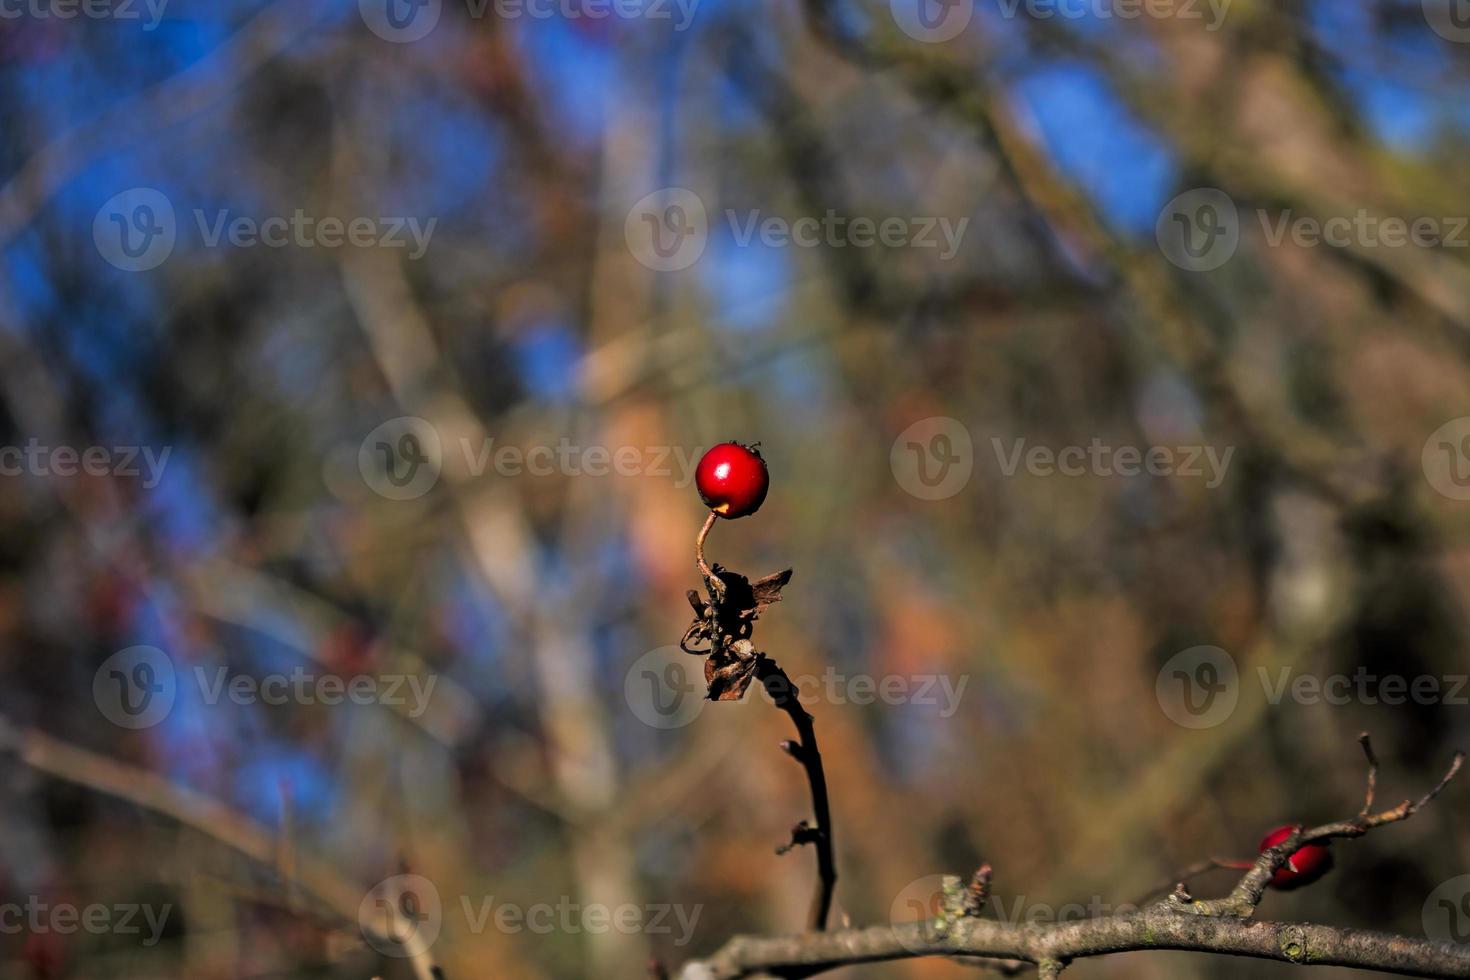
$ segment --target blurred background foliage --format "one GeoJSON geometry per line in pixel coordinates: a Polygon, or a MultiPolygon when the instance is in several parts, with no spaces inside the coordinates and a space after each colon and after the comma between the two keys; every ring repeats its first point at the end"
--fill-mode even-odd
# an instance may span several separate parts
{"type": "MultiPolygon", "coordinates": [[[[1470,373],[1470,283],[1463,249],[1277,246],[1248,218],[1234,259],[1205,274],[1172,266],[1154,241],[1160,210],[1182,190],[1219,187],[1247,214],[1469,216],[1470,48],[1436,32],[1418,0],[1234,0],[1222,21],[1169,17],[1040,16],[1038,5],[977,0],[968,28],[941,44],[905,35],[886,3],[702,0],[683,30],[672,17],[500,16],[446,0],[436,29],[413,44],[385,41],[354,2],[171,0],[158,23],[21,14],[0,25],[0,443],[170,448],[163,477],[23,475],[0,481],[0,709],[16,731],[33,728],[215,799],[361,888],[405,869],[433,881],[448,910],[434,956],[452,978],[640,976],[650,956],[675,964],[739,932],[799,929],[813,876],[810,853],[772,854],[809,806],[799,771],[777,751],[786,720],[763,703],[708,706],[691,724],[664,731],[643,724],[623,693],[629,666],[687,626],[693,538],[704,513],[677,463],[726,438],[762,441],[774,487],[760,515],[716,528],[710,557],[755,575],[794,565],[795,579],[756,637],[792,674],[968,678],[954,714],[921,704],[814,703],[835,809],[839,915],[873,923],[915,878],[994,862],[1001,910],[1125,904],[1201,857],[1247,855],[1270,826],[1356,813],[1364,775],[1355,735],[1370,728],[1385,762],[1385,799],[1421,792],[1470,733],[1464,704],[1271,703],[1256,673],[1464,676],[1470,512],[1426,481],[1419,457],[1430,432],[1465,412],[1470,373]],[[99,665],[137,643],[164,649],[179,670],[436,677],[421,717],[380,705],[208,703],[187,683],[162,723],[136,732],[109,725],[90,696],[99,665]],[[437,219],[426,254],[371,247],[208,247],[193,212],[262,217],[305,214],[437,219]],[[1003,474],[994,441],[1234,448],[1227,479],[1003,474]],[[725,210],[747,215],[969,218],[960,250],[742,244],[725,210]],[[674,904],[700,910],[694,935],[466,928],[460,897],[499,903],[674,904]],[[442,479],[414,500],[384,499],[358,474],[358,447],[375,427],[404,414],[428,420],[445,444],[442,479]],[[1224,723],[1193,731],[1170,722],[1154,694],[1159,669],[1181,649],[1221,646],[1240,667],[1239,705],[1224,723]],[[157,188],[178,212],[178,245],[158,269],[131,273],[106,262],[93,238],[99,208],[129,187],[157,188]],[[624,230],[633,203],[669,185],[692,189],[710,210],[706,250],[689,269],[657,273],[640,262],[624,230]],[[918,500],[896,480],[889,449],[909,424],[952,417],[973,436],[973,477],[947,500],[918,500]],[[663,447],[667,470],[626,475],[476,473],[457,447],[663,447]]],[[[412,976],[409,963],[375,955],[350,923],[294,895],[289,861],[268,868],[149,810],[38,772],[4,757],[0,901],[172,903],[168,934],[151,949],[123,936],[0,934],[5,976],[412,976]]],[[[1463,787],[1412,822],[1338,849],[1338,869],[1314,889],[1268,896],[1263,914],[1423,934],[1423,902],[1441,881],[1470,870],[1463,787]]],[[[1285,977],[1287,968],[1163,953],[1084,962],[1079,978],[1285,977]]],[[[959,977],[967,967],[929,960],[849,970],[856,976],[959,977]]]]}

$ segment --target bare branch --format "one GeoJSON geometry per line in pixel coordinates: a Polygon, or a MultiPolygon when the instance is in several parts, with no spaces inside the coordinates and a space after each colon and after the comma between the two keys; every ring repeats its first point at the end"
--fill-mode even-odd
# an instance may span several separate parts
{"type": "Polygon", "coordinates": [[[686,964],[679,980],[732,980],[772,973],[789,977],[806,977],[845,965],[896,960],[918,956],[979,957],[1005,961],[1061,962],[1131,951],[1166,950],[1221,954],[1305,965],[1351,967],[1401,975],[1440,978],[1470,977],[1470,947],[1357,930],[1320,926],[1189,916],[1156,907],[1141,912],[1049,926],[963,918],[950,930],[937,934],[931,922],[769,938],[737,936],[708,959],[686,964]]]}
{"type": "Polygon", "coordinates": [[[812,716],[800,705],[795,687],[782,669],[768,658],[762,658],[756,674],[776,705],[788,714],[797,730],[799,743],[782,743],[790,755],[801,764],[807,776],[813,804],[814,826],[802,821],[793,832],[792,842],[782,852],[800,844],[811,844],[815,848],[818,867],[818,879],[809,914],[808,927],[818,931],[825,929],[833,898],[837,876],[834,857],[829,798],[821,756],[816,740],[812,716]]]}
{"type": "MultiPolygon", "coordinates": [[[[1355,818],[1309,829],[1299,828],[1279,843],[1261,853],[1250,870],[1227,897],[1213,901],[1185,903],[1172,898],[1165,902],[1196,915],[1249,918],[1259,904],[1272,878],[1287,862],[1290,857],[1305,845],[1361,837],[1371,830],[1408,819],[1433,800],[1461,770],[1465,754],[1457,751],[1447,772],[1437,785],[1416,803],[1407,800],[1392,808],[1376,814],[1361,813],[1355,818]]],[[[1372,798],[1372,788],[1376,783],[1377,765],[1370,763],[1368,798],[1372,798]]],[[[1372,761],[1371,743],[1360,737],[1372,761]]]]}
{"type": "MultiPolygon", "coordinates": [[[[47,775],[125,801],[171,819],[202,834],[265,867],[278,866],[279,840],[271,831],[233,809],[206,796],[178,786],[156,774],[72,745],[33,729],[20,730],[0,716],[0,753],[11,753],[30,768],[47,775]]],[[[358,916],[364,890],[331,867],[303,854],[293,858],[291,888],[315,901],[345,922],[356,923],[363,929],[373,928],[358,916]]],[[[441,980],[445,976],[425,951],[414,951],[411,962],[421,980],[441,980]]],[[[390,941],[394,938],[383,933],[379,938],[390,941]]],[[[286,904],[295,911],[295,902],[286,904]]]]}
{"type": "MultiPolygon", "coordinates": [[[[737,936],[707,960],[690,962],[680,974],[681,980],[729,980],[769,973],[805,978],[839,966],[934,955],[967,961],[990,960],[1007,967],[1017,961],[1034,965],[1040,978],[1055,979],[1072,960],[1138,950],[1177,950],[1265,959],[1304,965],[1353,967],[1393,974],[1441,978],[1470,976],[1470,947],[1360,930],[1315,925],[1250,921],[1270,881],[1291,855],[1306,844],[1359,837],[1377,828],[1404,821],[1435,799],[1463,767],[1464,754],[1457,752],[1444,778],[1419,801],[1309,829],[1298,828],[1286,840],[1262,853],[1227,898],[1194,902],[1182,880],[1168,898],[1139,911],[1047,926],[986,920],[970,913],[978,897],[988,894],[991,870],[987,864],[975,873],[960,907],[929,921],[831,933],[767,938],[737,936]]],[[[1360,740],[1370,758],[1370,786],[1376,787],[1377,763],[1366,736],[1360,740]]],[[[1230,867],[1239,863],[1213,859],[1197,868],[1230,867]]]]}

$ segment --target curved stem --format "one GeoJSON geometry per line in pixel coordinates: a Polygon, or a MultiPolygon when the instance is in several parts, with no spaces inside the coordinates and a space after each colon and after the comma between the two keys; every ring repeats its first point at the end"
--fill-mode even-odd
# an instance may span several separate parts
{"type": "Polygon", "coordinates": [[[714,576],[704,557],[704,544],[715,523],[719,518],[717,514],[712,511],[707,518],[696,539],[695,549],[696,561],[701,572],[707,582],[714,580],[714,576]]]}

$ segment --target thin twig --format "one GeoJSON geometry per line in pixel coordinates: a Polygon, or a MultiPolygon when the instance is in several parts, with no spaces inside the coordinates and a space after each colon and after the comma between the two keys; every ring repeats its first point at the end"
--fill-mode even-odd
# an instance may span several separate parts
{"type": "Polygon", "coordinates": [[[763,657],[756,674],[776,706],[787,713],[797,730],[798,742],[783,742],[783,747],[803,768],[807,776],[813,803],[814,825],[799,824],[791,844],[811,843],[816,849],[818,878],[810,908],[808,927],[816,931],[825,930],[833,898],[837,876],[835,865],[830,805],[824,770],[811,715],[800,705],[796,688],[784,671],[771,659],[763,657]]]}
{"type": "Polygon", "coordinates": [[[1371,811],[1374,803],[1379,762],[1373,749],[1369,733],[1364,732],[1358,737],[1368,762],[1369,768],[1364,806],[1358,815],[1363,818],[1367,817],[1371,811]]]}
{"type": "Polygon", "coordinates": [[[1175,873],[1166,881],[1159,883],[1134,901],[1132,905],[1141,906],[1156,897],[1182,886],[1187,886],[1191,880],[1210,871],[1226,869],[1243,871],[1251,869],[1254,865],[1254,860],[1217,858],[1204,859],[1175,873]]]}
{"type": "MultiPolygon", "coordinates": [[[[1309,829],[1298,827],[1287,838],[1262,852],[1249,871],[1226,898],[1209,901],[1185,903],[1171,898],[1163,903],[1196,915],[1244,918],[1249,918],[1260,903],[1272,878],[1300,848],[1308,844],[1325,843],[1335,839],[1352,839],[1363,836],[1371,830],[1408,819],[1435,799],[1459,772],[1464,763],[1464,753],[1457,751],[1447,772],[1437,785],[1416,803],[1407,800],[1395,807],[1375,814],[1361,813],[1353,819],[1331,823],[1309,829]]],[[[1370,783],[1376,783],[1376,765],[1370,772],[1370,783]]]]}

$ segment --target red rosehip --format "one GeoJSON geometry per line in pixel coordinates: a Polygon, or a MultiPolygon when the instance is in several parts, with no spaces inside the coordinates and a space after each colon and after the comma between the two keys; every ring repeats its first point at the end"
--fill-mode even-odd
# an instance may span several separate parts
{"type": "MultiPolygon", "coordinates": [[[[1290,855],[1286,864],[1275,873],[1271,881],[1271,886],[1281,890],[1289,890],[1313,883],[1325,874],[1332,867],[1332,855],[1327,845],[1319,844],[1310,844],[1299,849],[1290,855]]],[[[1285,825],[1271,831],[1261,842],[1260,849],[1263,852],[1286,840],[1294,832],[1300,829],[1299,825],[1285,825]]]]}
{"type": "Polygon", "coordinates": [[[754,513],[764,501],[769,485],[769,474],[764,460],[754,446],[745,446],[735,441],[714,446],[703,455],[696,468],[696,485],[702,499],[716,514],[729,519],[740,518],[754,513]]]}

